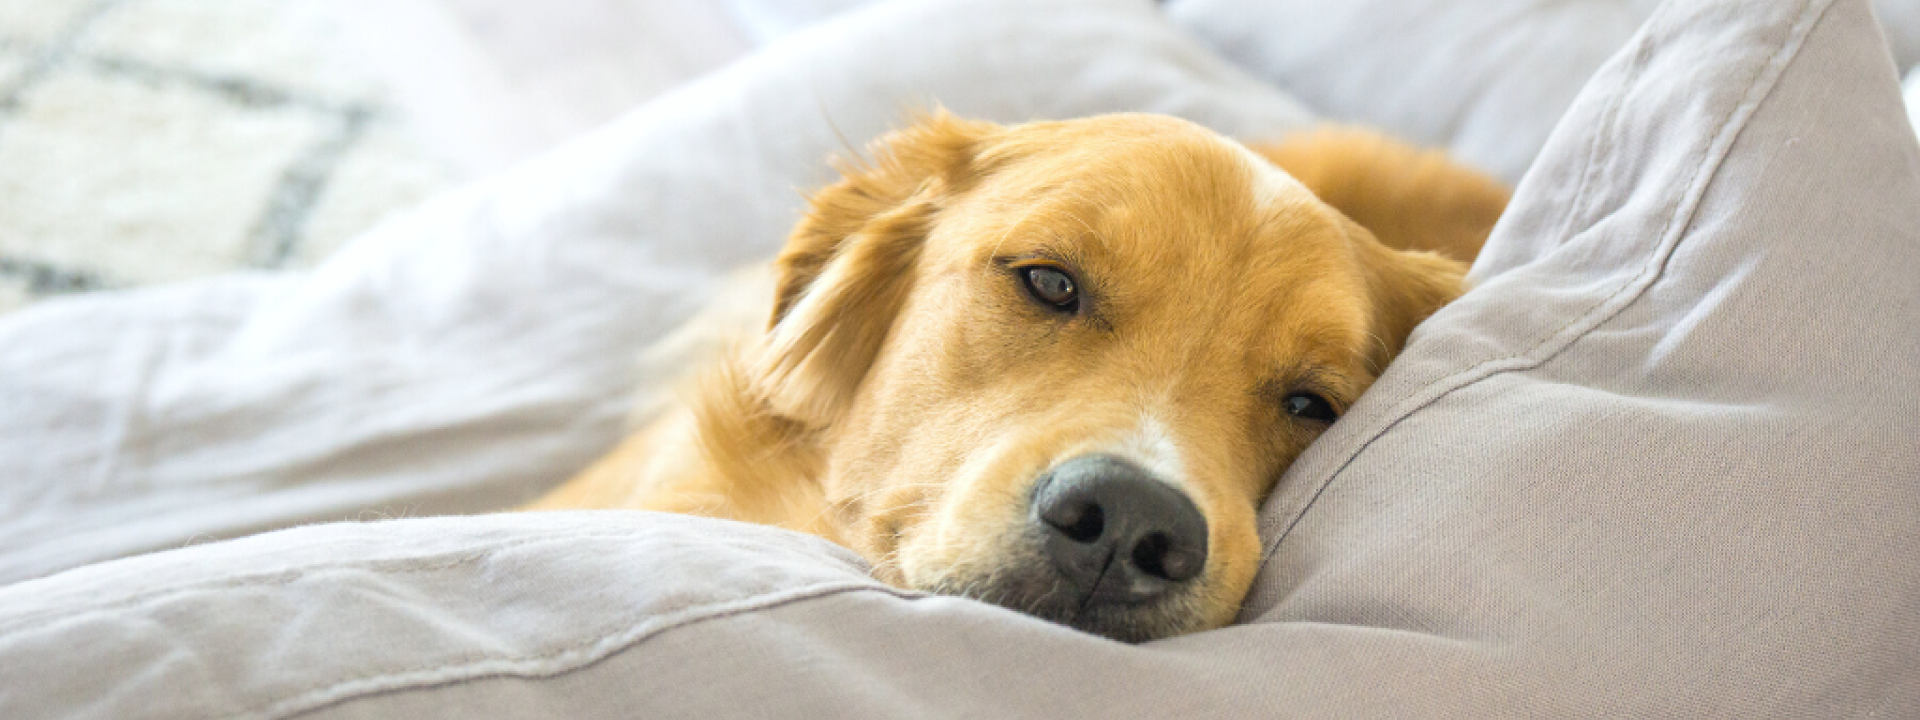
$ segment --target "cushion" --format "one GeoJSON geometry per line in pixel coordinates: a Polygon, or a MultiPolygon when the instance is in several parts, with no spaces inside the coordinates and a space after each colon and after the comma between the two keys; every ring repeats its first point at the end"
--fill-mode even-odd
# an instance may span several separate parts
{"type": "Polygon", "coordinates": [[[1166,12],[1232,60],[1293,93],[1332,118],[1384,128],[1415,142],[1449,148],[1457,157],[1512,182],[1518,180],[1586,79],[1629,38],[1645,17],[1649,3],[1624,0],[1597,2],[1535,2],[1531,0],[1416,1],[1370,0],[1331,3],[1302,0],[1170,0],[1166,12]]]}
{"type": "Polygon", "coordinates": [[[877,0],[724,0],[722,4],[737,25],[755,42],[763,44],[834,16],[872,3],[877,0]]]}
{"type": "MultiPolygon", "coordinates": [[[[1298,96],[1333,119],[1384,128],[1422,144],[1446,147],[1461,159],[1516,183],[1586,79],[1625,42],[1656,5],[1650,0],[1539,3],[1526,0],[1429,1],[1371,0],[1331,3],[1302,0],[1168,0],[1165,12],[1229,59],[1298,96]]],[[[777,37],[875,0],[728,0],[727,7],[757,39],[777,37]]],[[[1899,68],[1920,66],[1920,0],[1875,0],[1874,5],[1899,68]]]]}
{"type": "Polygon", "coordinates": [[[1755,4],[1667,2],[1594,77],[1550,137],[1472,273],[1479,287],[1431,319],[1373,390],[1292,468],[1266,510],[1272,552],[1244,619],[1272,629],[1271,641],[1336,660],[1272,664],[1303,697],[1357,690],[1327,665],[1373,681],[1357,715],[1390,714],[1398,702],[1453,716],[1900,716],[1920,713],[1920,645],[1920,573],[1907,549],[1920,534],[1920,444],[1920,331],[1920,149],[1903,125],[1892,64],[1865,1],[1755,4]]]}
{"type": "Polygon", "coordinates": [[[1905,85],[1905,98],[1907,113],[1910,121],[1913,125],[1917,134],[1920,134],[1920,67],[1916,67],[1912,72],[1908,73],[1905,85]]]}
{"type": "MultiPolygon", "coordinates": [[[[1540,2],[1533,0],[1352,0],[1335,4],[1310,0],[1169,0],[1166,12],[1229,58],[1296,95],[1331,118],[1386,128],[1417,142],[1449,148],[1458,156],[1512,182],[1519,179],[1588,77],[1625,42],[1657,5],[1651,0],[1540,2]]],[[[1874,4],[1901,68],[1920,63],[1920,1],[1878,0],[1874,4]]]]}
{"type": "Polygon", "coordinates": [[[1291,468],[1263,513],[1270,555],[1238,626],[1133,647],[967,600],[896,593],[865,579],[854,557],[801,536],[718,521],[613,512],[384,521],[305,528],[131,558],[0,588],[0,715],[28,717],[554,717],[906,716],[1061,717],[1913,716],[1920,713],[1920,576],[1909,559],[1919,533],[1920,421],[1920,244],[1920,154],[1902,114],[1893,70],[1865,0],[1796,0],[1738,7],[1666,3],[1575,99],[1473,271],[1479,287],[1426,322],[1382,379],[1291,468]]]}
{"type": "Polygon", "coordinates": [[[1920,0],[1874,0],[1874,10],[1888,38],[1890,49],[1898,67],[1905,69],[1920,67],[1920,0]]]}
{"type": "Polygon", "coordinates": [[[907,110],[942,102],[958,114],[1009,121],[1131,110],[1177,114],[1241,137],[1271,138],[1313,121],[1304,109],[1206,52],[1142,1],[1088,0],[972,6],[950,0],[872,10],[776,46],[524,167],[449,195],[360,239],[311,274],[239,276],[166,288],[45,303],[0,319],[0,538],[0,584],[130,554],[317,521],[480,512],[520,504],[569,476],[617,442],[636,388],[662,384],[635,363],[639,350],[707,302],[723,272],[772,257],[799,216],[803,189],[829,180],[828,156],[905,121],[907,110]]]}

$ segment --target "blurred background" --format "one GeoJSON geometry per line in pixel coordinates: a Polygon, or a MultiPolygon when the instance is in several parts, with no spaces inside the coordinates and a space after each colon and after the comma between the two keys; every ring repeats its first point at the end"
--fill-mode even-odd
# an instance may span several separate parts
{"type": "MultiPolygon", "coordinates": [[[[747,53],[794,28],[868,0],[46,0],[0,0],[0,313],[59,294],[177,281],[231,270],[309,268],[368,227],[450,186],[511,166],[747,53]]],[[[1881,1],[1881,11],[1896,16],[1896,50],[1920,51],[1920,3],[1881,1]]],[[[1332,116],[1341,117],[1342,94],[1315,91],[1310,73],[1288,88],[1332,116]]],[[[1920,117],[1920,69],[1908,78],[1908,99],[1920,117]]],[[[1240,48],[1258,62],[1267,49],[1240,48]]],[[[1369,86],[1356,98],[1389,91],[1369,86]]]]}
{"type": "Polygon", "coordinates": [[[238,269],[310,267],[364,229],[445,187],[512,165],[750,51],[791,24],[833,9],[831,0],[792,3],[785,14],[754,3],[689,0],[0,0],[0,313],[49,295],[168,282],[238,269]]]}

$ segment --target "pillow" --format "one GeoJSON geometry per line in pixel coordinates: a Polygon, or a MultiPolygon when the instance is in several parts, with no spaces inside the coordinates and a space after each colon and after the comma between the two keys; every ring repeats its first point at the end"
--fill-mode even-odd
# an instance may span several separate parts
{"type": "MultiPolygon", "coordinates": [[[[1520,0],[1410,3],[1403,0],[1362,0],[1344,3],[1231,0],[1174,0],[1162,3],[1169,15],[1237,64],[1301,97],[1310,106],[1340,120],[1380,127],[1422,144],[1449,148],[1455,155],[1513,183],[1525,169],[1557,119],[1590,74],[1623,43],[1649,10],[1646,2],[1537,3],[1520,0]]],[[[728,0],[727,7],[750,34],[765,41],[876,0],[728,0]]]]}
{"type": "MultiPolygon", "coordinates": [[[[867,576],[857,556],[824,540],[760,526],[650,513],[588,511],[318,525],[96,565],[0,587],[0,660],[8,669],[0,688],[0,716],[11,718],[284,718],[315,709],[380,717],[658,717],[630,697],[624,710],[605,705],[624,683],[562,690],[584,667],[704,621],[852,592],[893,595],[867,576]],[[483,677],[542,679],[524,705],[480,707],[432,702],[403,714],[396,705],[355,706],[354,700],[389,691],[408,691],[483,677]]],[[[674,668],[658,666],[642,672],[658,678],[674,668]]],[[[700,685],[676,692],[700,694],[700,685]]]]}
{"type": "Polygon", "coordinates": [[[1874,0],[1874,10],[1887,36],[1897,66],[1903,69],[1920,68],[1920,0],[1874,0]]]}
{"type": "Polygon", "coordinates": [[[1645,3],[1616,0],[1605,2],[1535,2],[1528,0],[1429,1],[1367,0],[1333,3],[1304,0],[1170,0],[1166,12],[1227,57],[1297,96],[1331,118],[1383,128],[1417,143],[1447,148],[1461,159],[1514,183],[1527,168],[1556,122],[1591,74],[1626,41],[1646,16],[1645,3]]]}
{"type": "Polygon", "coordinates": [[[747,36],[757,44],[765,44],[810,25],[874,2],[870,0],[724,0],[723,5],[747,36]]]}
{"type": "Polygon", "coordinates": [[[1386,374],[1289,472],[1264,512],[1271,554],[1239,626],[1137,646],[1114,643],[969,600],[896,594],[865,579],[853,558],[800,536],[724,522],[638,513],[547,514],[326,525],[118,561],[0,588],[0,715],[26,717],[737,717],[1077,717],[1920,716],[1920,577],[1910,554],[1919,532],[1920,422],[1920,244],[1920,152],[1904,123],[1887,54],[1864,0],[1798,0],[1729,7],[1685,2],[1665,4],[1575,100],[1475,269],[1479,287],[1425,323],[1386,374]]]}
{"type": "Polygon", "coordinates": [[[632,113],[612,126],[523,167],[451,194],[360,239],[310,275],[242,276],[126,294],[74,298],[0,316],[0,535],[0,584],[124,555],[317,521],[480,512],[519,504],[576,472],[618,440],[636,388],[662,382],[635,369],[639,350],[707,302],[725,271],[771,258],[800,214],[802,190],[829,180],[828,155],[875,137],[915,108],[939,102],[964,115],[1011,121],[1133,110],[1175,114],[1242,137],[1270,138],[1313,121],[1307,111],[1204,51],[1144,3],[1088,0],[983,5],[946,1],[874,8],[786,42],[632,113]]]}
{"type": "Polygon", "coordinates": [[[1920,66],[1908,74],[1905,84],[1905,100],[1908,117],[1915,130],[1917,135],[1920,135],[1920,66]]]}
{"type": "MultiPolygon", "coordinates": [[[[1450,149],[1457,157],[1515,183],[1586,79],[1623,44],[1655,6],[1650,0],[1544,3],[1513,0],[1422,2],[1372,0],[1338,3],[1258,0],[1169,0],[1165,12],[1230,59],[1298,96],[1334,119],[1379,127],[1416,142],[1450,149]]],[[[762,42],[875,0],[808,0],[804,2],[727,0],[735,18],[762,42]]],[[[1920,1],[1876,0],[1875,7],[1899,68],[1920,65],[1920,1]]]]}
{"type": "MultiPolygon", "coordinates": [[[[1356,717],[1411,703],[1444,715],[1621,716],[1905,716],[1920,713],[1919,572],[1908,549],[1920,534],[1920,444],[1920,282],[1920,153],[1901,117],[1894,69],[1867,2],[1814,0],[1757,4],[1666,2],[1594,78],[1549,138],[1471,274],[1478,288],[1428,321],[1379,383],[1292,468],[1265,510],[1271,555],[1243,617],[1302,655],[1339,653],[1374,682],[1356,717]]],[[[1353,690],[1356,684],[1300,660],[1270,666],[1303,696],[1353,690]]]]}
{"type": "MultiPolygon", "coordinates": [[[[1331,118],[1385,128],[1420,143],[1449,148],[1454,154],[1511,182],[1518,181],[1586,79],[1625,42],[1656,5],[1650,0],[1539,2],[1531,0],[1428,0],[1357,0],[1335,3],[1306,0],[1170,0],[1166,12],[1226,56],[1299,97],[1331,118]]],[[[1920,1],[1880,0],[1874,3],[1902,69],[1920,62],[1920,1]]]]}

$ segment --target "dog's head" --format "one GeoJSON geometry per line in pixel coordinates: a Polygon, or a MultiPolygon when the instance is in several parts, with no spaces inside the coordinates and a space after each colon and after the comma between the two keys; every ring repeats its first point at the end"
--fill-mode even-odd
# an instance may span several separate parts
{"type": "Polygon", "coordinates": [[[1233,618],[1261,559],[1255,511],[1287,466],[1370,384],[1416,323],[1461,292],[1462,265],[1436,256],[1390,250],[1274,166],[1243,147],[1188,122],[1153,116],[1119,116],[1003,127],[939,114],[884,139],[872,164],[845,168],[845,179],[819,192],[780,260],[774,317],[753,375],[770,408],[819,437],[826,468],[822,481],[839,535],[874,562],[877,576],[905,587],[975,597],[1110,637],[1134,641],[1218,626],[1233,618]]]}

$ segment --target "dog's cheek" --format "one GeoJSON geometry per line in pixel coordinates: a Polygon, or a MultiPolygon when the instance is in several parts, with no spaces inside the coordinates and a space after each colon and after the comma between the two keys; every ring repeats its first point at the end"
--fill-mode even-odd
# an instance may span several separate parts
{"type": "Polygon", "coordinates": [[[1015,553],[1008,539],[1018,534],[1024,514],[1018,511],[999,484],[985,482],[977,473],[979,468],[962,468],[954,471],[960,477],[944,477],[929,482],[921,499],[921,511],[902,519],[895,558],[907,585],[923,590],[972,584],[971,579],[997,575],[1015,553]]]}
{"type": "Polygon", "coordinates": [[[1218,525],[1210,540],[1214,545],[1207,587],[1202,591],[1204,627],[1209,629],[1225,625],[1236,616],[1259,568],[1263,548],[1257,533],[1257,522],[1251,507],[1217,513],[1218,525]]]}
{"type": "Polygon", "coordinates": [[[916,586],[913,578],[919,557],[923,553],[917,549],[931,513],[926,485],[918,483],[903,483],[892,487],[882,486],[866,491],[862,510],[846,518],[851,530],[847,535],[857,545],[854,549],[868,559],[875,577],[895,586],[911,588],[916,586]]]}
{"type": "Polygon", "coordinates": [[[951,593],[970,583],[970,567],[951,544],[941,542],[936,520],[927,519],[915,525],[903,528],[892,556],[892,565],[898,576],[898,586],[932,592],[951,593]]]}

